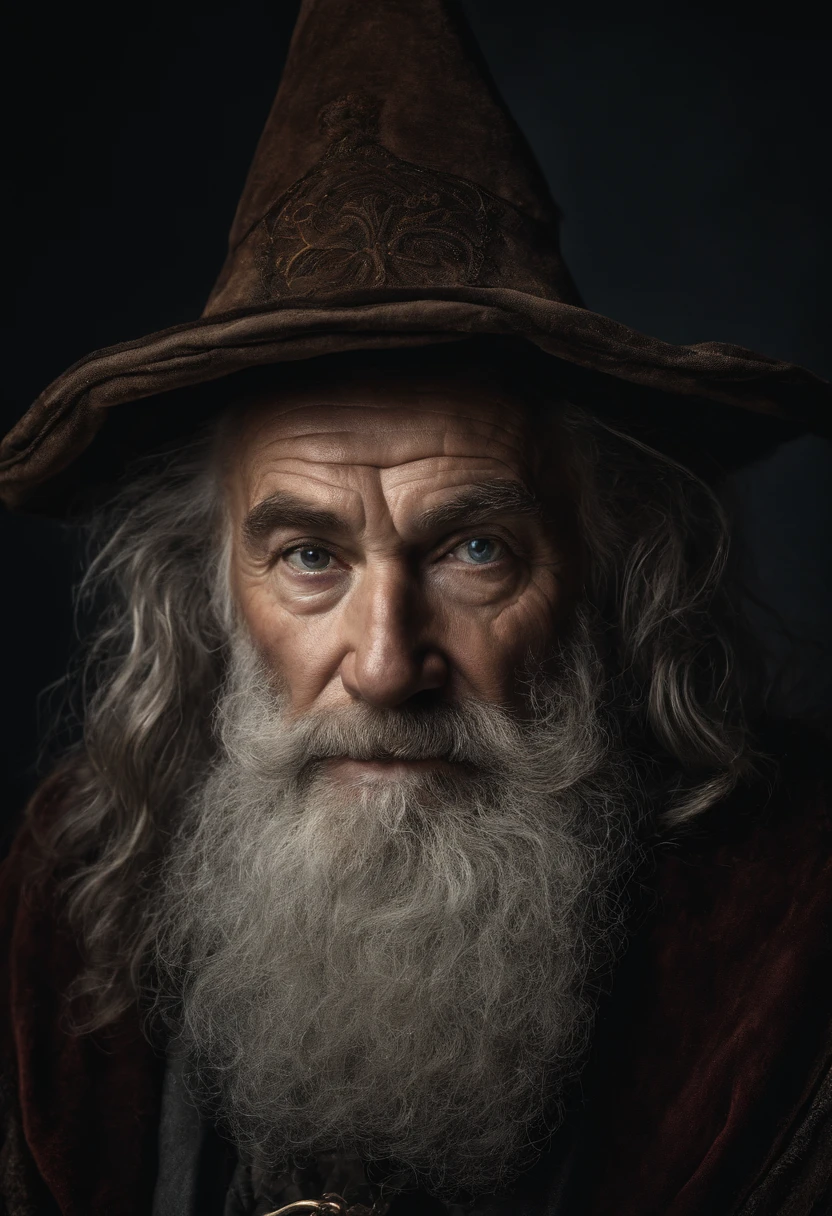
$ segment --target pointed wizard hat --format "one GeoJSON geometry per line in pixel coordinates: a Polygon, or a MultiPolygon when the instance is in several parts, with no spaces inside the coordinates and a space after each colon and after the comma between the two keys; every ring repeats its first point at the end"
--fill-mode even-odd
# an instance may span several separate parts
{"type": "Polygon", "coordinates": [[[558,237],[559,214],[533,155],[498,95],[452,0],[304,0],[278,93],[253,161],[232,227],[227,259],[201,318],[96,352],[75,364],[44,391],[0,445],[0,496],[9,505],[59,511],[72,485],[111,474],[119,459],[150,444],[162,418],[206,414],[207,388],[247,369],[351,350],[388,349],[496,334],[533,344],[571,375],[575,395],[606,401],[636,392],[672,431],[687,417],[719,416],[715,431],[736,429],[737,418],[780,417],[801,428],[827,430],[831,413],[829,386],[804,369],[727,344],[671,345],[585,309],[561,256],[558,237]]]}

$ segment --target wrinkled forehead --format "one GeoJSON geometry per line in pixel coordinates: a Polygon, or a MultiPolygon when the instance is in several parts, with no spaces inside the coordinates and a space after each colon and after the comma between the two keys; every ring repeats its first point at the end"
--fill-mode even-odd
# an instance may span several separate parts
{"type": "Polygon", "coordinates": [[[299,465],[413,471],[429,462],[438,470],[468,469],[471,476],[503,476],[528,482],[534,481],[537,428],[522,396],[476,372],[438,375],[368,374],[341,379],[331,377],[273,387],[237,404],[227,441],[227,474],[248,504],[278,471],[299,465]]]}

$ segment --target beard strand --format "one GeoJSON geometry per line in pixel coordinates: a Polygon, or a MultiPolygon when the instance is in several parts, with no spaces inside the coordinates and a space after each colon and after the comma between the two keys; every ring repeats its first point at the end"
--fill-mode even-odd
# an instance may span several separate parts
{"type": "Polygon", "coordinates": [[[215,766],[190,799],[167,860],[157,913],[160,998],[187,1058],[191,1084],[202,1107],[222,1122],[242,1152],[275,1169],[330,1149],[360,1154],[366,1162],[397,1162],[438,1193],[490,1190],[523,1168],[561,1117],[564,1089],[578,1070],[591,1029],[598,981],[622,937],[620,891],[635,858],[636,785],[633,768],[600,709],[601,669],[589,624],[581,621],[562,651],[556,679],[530,679],[528,717],[520,720],[497,707],[473,701],[421,711],[379,711],[360,706],[290,721],[247,641],[238,638],[220,711],[222,745],[215,766]],[[443,769],[343,786],[330,779],[327,757],[443,759],[443,769]]]}

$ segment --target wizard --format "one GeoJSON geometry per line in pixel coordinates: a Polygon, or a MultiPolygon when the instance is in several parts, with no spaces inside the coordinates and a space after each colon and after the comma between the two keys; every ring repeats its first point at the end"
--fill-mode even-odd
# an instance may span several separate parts
{"type": "Polygon", "coordinates": [[[4,972],[0,997],[0,1192],[10,1216],[783,1216],[814,1216],[832,1205],[832,830],[826,745],[805,727],[766,715],[761,658],[743,618],[730,519],[719,490],[727,474],[802,431],[829,432],[830,388],[808,371],[723,343],[672,346],[586,309],[558,250],[558,209],[453,4],[444,0],[304,0],[282,81],[234,218],[227,259],[200,319],[91,354],[49,385],[0,445],[0,495],[9,508],[86,522],[95,542],[82,588],[94,618],[84,653],[82,738],[47,775],[24,814],[0,880],[4,972]]]}

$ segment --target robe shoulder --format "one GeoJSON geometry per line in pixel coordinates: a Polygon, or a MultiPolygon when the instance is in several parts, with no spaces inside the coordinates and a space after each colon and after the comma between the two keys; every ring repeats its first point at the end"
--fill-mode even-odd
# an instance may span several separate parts
{"type": "Polygon", "coordinates": [[[0,1127],[0,1208],[13,1216],[145,1216],[150,1211],[156,1167],[156,1146],[163,1064],[145,1037],[137,1014],[131,1011],[112,1027],[91,1035],[74,1032],[66,994],[82,963],[78,949],[64,918],[60,891],[44,865],[38,841],[41,828],[64,808],[77,776],[70,766],[51,775],[36,792],[0,871],[0,942],[4,957],[0,1027],[0,1090],[3,1106],[0,1127]]]}
{"type": "Polygon", "coordinates": [[[832,1188],[832,791],[829,743],[818,733],[792,725],[769,730],[769,746],[778,763],[768,776],[714,810],[687,832],[658,846],[651,880],[654,908],[616,974],[608,1016],[599,1023],[593,1066],[597,1086],[585,1141],[606,1166],[594,1172],[588,1159],[575,1171],[583,1190],[580,1210],[587,1214],[712,1216],[812,1216],[824,1209],[832,1188]]]}

